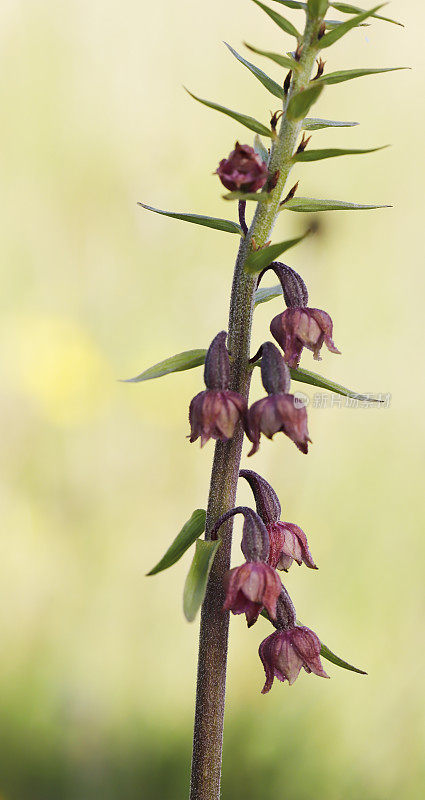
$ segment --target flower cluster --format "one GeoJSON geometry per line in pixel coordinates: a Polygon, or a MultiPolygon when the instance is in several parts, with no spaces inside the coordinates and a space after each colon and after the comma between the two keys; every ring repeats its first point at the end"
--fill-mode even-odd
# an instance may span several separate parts
{"type": "MultiPolygon", "coordinates": [[[[329,314],[322,310],[309,307],[307,287],[299,274],[281,262],[273,262],[259,274],[258,285],[267,270],[272,269],[279,279],[287,308],[272,320],[270,330],[280,349],[270,341],[265,342],[251,361],[252,368],[260,362],[261,379],[266,395],[249,406],[244,395],[237,391],[239,385],[231,385],[231,355],[226,346],[227,333],[223,330],[213,340],[206,355],[204,377],[206,388],[191,401],[189,412],[191,430],[190,442],[200,438],[202,447],[210,438],[226,442],[234,438],[237,428],[244,432],[251,443],[250,457],[258,451],[262,434],[271,440],[278,432],[284,433],[302,453],[307,454],[310,441],[306,408],[291,391],[291,379],[296,372],[304,348],[312,351],[315,359],[319,359],[323,343],[332,353],[339,353],[332,339],[333,325],[329,314]]],[[[235,507],[219,518],[211,533],[211,538],[217,537],[220,526],[234,514],[243,514],[244,520],[241,547],[246,563],[229,570],[225,578],[225,594],[224,611],[245,615],[249,627],[255,624],[260,614],[266,615],[277,629],[261,643],[259,652],[266,674],[264,693],[269,691],[275,677],[292,685],[302,669],[327,678],[320,660],[321,642],[313,631],[297,624],[294,606],[278,574],[279,570],[287,572],[294,562],[317,570],[304,532],[297,524],[281,520],[281,506],[277,495],[266,480],[252,470],[242,470],[239,475],[248,481],[255,499],[256,511],[247,507],[235,507]]],[[[264,164],[252,148],[237,144],[231,155],[220,163],[217,173],[227,189],[249,192],[255,191],[265,185],[268,178],[264,164]]],[[[240,221],[244,224],[245,204],[240,203],[240,221]]]]}
{"type": "Polygon", "coordinates": [[[245,563],[228,571],[224,580],[225,596],[224,609],[236,615],[245,614],[249,628],[256,623],[260,614],[267,615],[277,631],[265,639],[260,646],[259,652],[266,674],[266,682],[262,693],[269,692],[275,676],[282,681],[287,680],[290,685],[295,681],[302,667],[307,671],[323,677],[328,677],[324,671],[320,659],[321,644],[316,634],[307,628],[297,625],[294,605],[278,574],[277,569],[288,570],[294,560],[316,570],[304,532],[294,524],[280,521],[281,509],[279,500],[273,489],[264,478],[251,470],[242,470],[239,475],[247,480],[252,490],[256,504],[256,512],[248,507],[236,507],[220,517],[211,532],[211,538],[216,538],[221,525],[236,514],[242,514],[244,518],[241,549],[245,558],[245,563]]]}

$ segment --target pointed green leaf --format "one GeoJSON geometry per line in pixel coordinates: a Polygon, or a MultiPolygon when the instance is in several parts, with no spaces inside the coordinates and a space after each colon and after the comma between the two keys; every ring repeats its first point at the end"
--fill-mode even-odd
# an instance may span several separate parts
{"type": "MultiPolygon", "coordinates": [[[[345,23],[342,22],[344,21],[338,20],[340,21],[332,20],[325,20],[325,29],[327,30],[331,30],[345,23]]],[[[369,23],[362,22],[358,24],[358,27],[369,27],[371,23],[369,23]]]]}
{"type": "Polygon", "coordinates": [[[262,50],[244,42],[245,46],[251,51],[257,54],[268,58],[286,69],[295,70],[299,69],[299,63],[290,57],[269,51],[262,50]]]}
{"type": "Polygon", "coordinates": [[[304,234],[298,237],[268,246],[252,252],[248,256],[245,263],[245,270],[251,274],[259,272],[273,261],[277,259],[280,255],[296,245],[300,242],[308,235],[309,231],[306,231],[304,234]]]}
{"type": "Polygon", "coordinates": [[[378,403],[383,401],[370,395],[363,395],[348,389],[345,387],[319,375],[303,368],[290,368],[291,378],[296,381],[314,386],[331,391],[337,394],[353,399],[361,401],[376,402],[378,403]]]}
{"type": "Polygon", "coordinates": [[[206,512],[202,509],[198,509],[193,512],[191,517],[185,524],[166,552],[162,559],[158,563],[147,575],[150,576],[158,573],[174,565],[182,556],[186,551],[201,535],[205,529],[206,512]]]}
{"type": "Polygon", "coordinates": [[[335,84],[370,75],[384,73],[392,71],[397,71],[409,68],[403,67],[399,67],[395,68],[369,68],[345,70],[338,71],[326,74],[315,80],[315,83],[319,83],[327,85],[335,84]]]}
{"type": "MultiPolygon", "coordinates": [[[[353,14],[363,13],[364,10],[356,6],[349,4],[337,2],[331,2],[330,5],[334,8],[342,13],[353,14]]],[[[401,23],[392,19],[376,14],[372,14],[373,17],[380,20],[395,24],[399,26],[403,27],[405,26],[401,23]]]]}
{"type": "Polygon", "coordinates": [[[306,118],[302,125],[302,130],[313,131],[327,128],[338,127],[353,127],[358,125],[360,123],[349,121],[348,122],[327,120],[318,118],[306,118]]]}
{"type": "Polygon", "coordinates": [[[307,8],[307,3],[305,2],[301,2],[297,0],[273,0],[291,9],[297,10],[301,10],[301,9],[305,11],[307,8]]]}
{"type": "Polygon", "coordinates": [[[259,6],[279,27],[287,33],[293,36],[298,40],[301,40],[301,35],[294,25],[278,13],[266,6],[258,0],[253,0],[255,4],[259,6]]]}
{"type": "Polygon", "coordinates": [[[363,149],[353,149],[349,148],[345,149],[332,148],[320,149],[308,149],[299,153],[296,153],[293,157],[293,162],[313,162],[325,159],[349,155],[357,155],[371,153],[384,149],[389,145],[375,148],[363,149]]]}
{"type": "Polygon", "coordinates": [[[285,93],[283,87],[281,86],[255,65],[245,59],[232,48],[229,44],[225,42],[226,45],[230,51],[240,63],[241,63],[256,77],[269,92],[280,99],[285,99],[285,93]]]}
{"type": "Polygon", "coordinates": [[[258,134],[255,135],[254,142],[254,147],[255,151],[266,165],[268,164],[269,152],[267,148],[265,147],[258,134]]]}
{"type": "Polygon", "coordinates": [[[392,207],[387,205],[365,204],[360,204],[343,201],[333,200],[327,200],[312,198],[294,197],[281,206],[281,209],[296,212],[312,213],[316,212],[331,211],[358,210],[367,210],[392,207]]]}
{"type": "Polygon", "coordinates": [[[195,214],[170,212],[151,207],[138,201],[138,205],[139,205],[146,210],[165,216],[203,226],[226,232],[237,234],[241,236],[243,235],[240,225],[233,221],[195,214]]]}
{"type": "Polygon", "coordinates": [[[281,285],[276,285],[276,286],[257,289],[255,296],[255,306],[269,301],[277,297],[282,296],[282,289],[281,285]]]}
{"type": "Polygon", "coordinates": [[[272,137],[272,131],[259,121],[252,117],[227,108],[219,104],[201,98],[195,95],[187,89],[186,90],[191,97],[207,107],[220,112],[234,119],[247,128],[255,132],[268,137],[272,137]]]}
{"type": "Polygon", "coordinates": [[[253,201],[263,203],[268,203],[270,200],[270,195],[266,192],[249,193],[240,191],[233,191],[235,192],[230,192],[222,196],[225,200],[229,201],[238,200],[253,201]]]}
{"type": "Polygon", "coordinates": [[[343,669],[354,672],[358,674],[367,675],[365,671],[355,667],[342,659],[330,650],[325,644],[321,643],[321,649],[320,653],[322,657],[337,666],[343,669]]]}
{"type": "Polygon", "coordinates": [[[171,373],[188,370],[199,366],[203,364],[205,360],[206,353],[206,349],[196,349],[183,352],[166,359],[149,368],[137,376],[123,382],[130,382],[134,383],[141,382],[164,376],[171,373]]]}
{"type": "Polygon", "coordinates": [[[318,99],[321,93],[323,87],[319,84],[311,84],[309,87],[293,95],[290,100],[287,109],[287,118],[290,120],[300,120],[305,117],[312,106],[318,99]]]}
{"type": "Polygon", "coordinates": [[[357,15],[346,22],[342,23],[341,25],[325,34],[319,41],[319,45],[322,49],[332,45],[351,30],[359,25],[363,21],[368,18],[373,16],[385,3],[377,6],[372,9],[357,15]]]}
{"type": "Polygon", "coordinates": [[[206,541],[201,539],[197,539],[196,544],[196,551],[184,586],[183,603],[183,608],[186,619],[190,622],[194,620],[204,598],[210,571],[218,548],[220,544],[220,540],[212,541],[206,541]]]}

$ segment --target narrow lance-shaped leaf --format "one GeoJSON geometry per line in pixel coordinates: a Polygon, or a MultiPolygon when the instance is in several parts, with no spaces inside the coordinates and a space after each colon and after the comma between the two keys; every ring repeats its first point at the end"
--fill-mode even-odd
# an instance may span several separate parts
{"type": "Polygon", "coordinates": [[[380,4],[372,9],[356,15],[356,16],[325,34],[319,41],[319,45],[322,49],[332,45],[351,30],[359,25],[364,20],[374,15],[384,4],[380,4]]]}
{"type": "Polygon", "coordinates": [[[304,12],[307,8],[307,4],[306,2],[302,2],[298,0],[273,0],[291,9],[298,10],[304,10],[304,12]]]}
{"type": "Polygon", "coordinates": [[[360,204],[344,201],[310,198],[298,197],[294,197],[281,206],[282,211],[286,210],[294,212],[315,213],[313,212],[335,211],[368,210],[392,207],[387,205],[367,204],[360,204]]]}
{"type": "Polygon", "coordinates": [[[328,0],[308,0],[308,10],[311,15],[315,17],[323,17],[326,13],[329,4],[328,0]]]}
{"type": "Polygon", "coordinates": [[[185,524],[166,552],[162,559],[158,563],[147,575],[150,576],[158,573],[174,565],[182,556],[186,551],[201,535],[205,529],[206,512],[202,509],[198,509],[193,512],[191,517],[185,524]]]}
{"type": "MultiPolygon", "coordinates": [[[[325,29],[327,30],[331,30],[340,25],[344,24],[343,21],[339,20],[340,21],[332,20],[325,20],[325,29]]],[[[371,23],[369,23],[362,22],[358,24],[358,27],[369,27],[371,23]]]]}
{"type": "Polygon", "coordinates": [[[266,165],[268,164],[269,156],[269,152],[257,134],[254,139],[254,147],[255,151],[261,158],[266,165]]]}
{"type": "Polygon", "coordinates": [[[160,377],[171,373],[188,370],[199,366],[204,363],[207,349],[196,349],[183,352],[170,357],[147,369],[139,375],[123,382],[137,383],[160,377]]]}
{"type": "Polygon", "coordinates": [[[357,155],[377,152],[389,146],[380,146],[382,147],[363,149],[354,149],[350,148],[344,149],[335,148],[315,149],[307,150],[294,154],[293,159],[294,162],[313,162],[325,159],[349,155],[357,155]]]}
{"type": "Polygon", "coordinates": [[[312,106],[318,99],[323,88],[320,84],[311,84],[308,88],[293,95],[290,100],[287,109],[287,118],[294,121],[303,119],[307,114],[312,106]]]}
{"type": "Polygon", "coordinates": [[[325,644],[321,643],[321,649],[320,653],[322,657],[337,666],[343,669],[357,673],[363,675],[367,675],[367,672],[356,667],[355,667],[344,660],[331,651],[325,644]]]}
{"type": "Polygon", "coordinates": [[[282,288],[280,284],[272,287],[266,287],[257,289],[255,296],[255,306],[269,301],[282,295],[282,288]]]}
{"type": "MultiPolygon", "coordinates": [[[[363,13],[364,9],[358,7],[353,5],[344,3],[336,2],[331,2],[330,5],[331,6],[342,13],[352,14],[352,13],[356,14],[363,13]]],[[[375,13],[372,15],[374,18],[404,27],[402,23],[392,19],[375,13]]],[[[281,0],[276,0],[279,2],[281,0]]]]}
{"type": "Polygon", "coordinates": [[[213,541],[205,541],[201,539],[197,539],[196,544],[196,551],[185,583],[183,597],[183,608],[186,619],[190,622],[194,620],[204,598],[210,571],[218,548],[220,544],[220,539],[213,541]]]}
{"type": "Polygon", "coordinates": [[[261,203],[266,203],[270,202],[270,197],[269,193],[265,192],[250,193],[246,192],[238,191],[233,191],[235,192],[230,192],[222,196],[225,200],[231,201],[238,200],[253,201],[261,203]]]}
{"type": "Polygon", "coordinates": [[[298,40],[301,40],[301,35],[294,25],[281,15],[272,9],[257,0],[253,0],[255,4],[259,6],[279,27],[287,33],[293,36],[298,40]]]}
{"type": "Polygon", "coordinates": [[[383,401],[370,395],[360,394],[330,380],[308,370],[299,367],[297,368],[290,368],[291,378],[296,381],[314,386],[331,391],[337,394],[361,401],[375,402],[380,403],[383,401]]]}
{"type": "Polygon", "coordinates": [[[338,127],[336,128],[347,127],[353,127],[358,125],[358,122],[350,121],[336,121],[328,120],[317,118],[307,118],[303,120],[302,128],[303,130],[312,131],[329,128],[338,127]]]}
{"type": "Polygon", "coordinates": [[[303,240],[308,235],[309,231],[306,231],[304,234],[298,237],[255,250],[248,255],[245,264],[245,270],[250,274],[259,272],[275,260],[282,254],[303,240]]]}
{"type": "Polygon", "coordinates": [[[315,83],[320,83],[326,85],[331,85],[340,83],[366,76],[407,69],[407,67],[398,67],[394,68],[368,68],[345,70],[341,70],[326,74],[315,80],[315,83]]]}
{"type": "Polygon", "coordinates": [[[245,42],[245,46],[251,51],[257,54],[265,57],[273,61],[279,65],[287,69],[294,70],[299,70],[299,63],[293,59],[293,58],[269,51],[262,50],[251,45],[245,42]]]}
{"type": "Polygon", "coordinates": [[[252,117],[227,108],[214,102],[203,99],[195,95],[187,89],[186,90],[191,97],[204,105],[234,119],[245,127],[257,133],[268,137],[272,137],[272,131],[259,121],[252,117]]]}
{"type": "Polygon", "coordinates": [[[285,99],[285,93],[283,87],[281,86],[255,65],[245,59],[227,43],[225,43],[229,50],[235,57],[238,61],[244,65],[261,83],[269,92],[280,99],[285,99]]]}
{"type": "Polygon", "coordinates": [[[222,231],[236,234],[243,235],[240,225],[233,221],[195,214],[175,212],[170,212],[158,209],[139,202],[138,205],[147,210],[162,215],[184,221],[222,231]]]}

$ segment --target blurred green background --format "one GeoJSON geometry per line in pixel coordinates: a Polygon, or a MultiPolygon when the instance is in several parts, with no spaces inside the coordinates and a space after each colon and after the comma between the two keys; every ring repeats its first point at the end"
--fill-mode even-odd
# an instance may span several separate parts
{"type": "MultiPolygon", "coordinates": [[[[239,49],[242,39],[268,49],[290,49],[290,40],[247,0],[137,2],[133,0],[3,0],[0,12],[0,190],[2,203],[1,380],[0,737],[0,800],[174,800],[187,797],[198,627],[184,622],[180,599],[190,553],[170,571],[148,580],[144,577],[195,507],[204,507],[213,446],[188,445],[187,405],[203,383],[200,369],[141,385],[118,383],[168,355],[206,345],[225,324],[236,238],[148,214],[135,205],[138,200],[165,208],[235,216],[236,208],[225,205],[214,169],[238,139],[250,143],[250,132],[192,101],[180,86],[266,121],[274,99],[224,50],[223,38],[239,49]]],[[[316,132],[313,144],[362,147],[392,143],[392,148],[375,155],[296,167],[301,195],[394,204],[388,211],[321,215],[319,233],[290,253],[288,260],[307,280],[312,304],[330,311],[341,358],[327,354],[318,369],[307,353],[302,364],[359,391],[392,393],[391,408],[378,410],[340,408],[310,409],[311,454],[306,459],[283,437],[263,442],[259,454],[248,463],[272,481],[282,500],[284,518],[305,528],[319,572],[293,567],[286,581],[299,615],[332,649],[370,672],[365,678],[329,666],[330,682],[303,675],[292,688],[278,684],[263,698],[258,644],[270,630],[264,619],[248,632],[241,618],[232,619],[225,743],[223,798],[414,800],[425,795],[423,522],[424,439],[422,343],[423,249],[424,10],[421,1],[393,2],[388,12],[405,22],[405,29],[379,22],[357,31],[326,52],[329,70],[359,66],[411,65],[415,69],[328,88],[314,112],[319,116],[360,121],[359,128],[316,132]]],[[[253,348],[264,340],[270,318],[283,306],[276,299],[256,311],[253,348]]],[[[282,215],[275,232],[281,238],[300,232],[306,222],[302,215],[282,215]]],[[[260,65],[281,80],[281,71],[271,63],[260,65]]],[[[248,488],[240,487],[240,501],[249,502],[248,488]]]]}

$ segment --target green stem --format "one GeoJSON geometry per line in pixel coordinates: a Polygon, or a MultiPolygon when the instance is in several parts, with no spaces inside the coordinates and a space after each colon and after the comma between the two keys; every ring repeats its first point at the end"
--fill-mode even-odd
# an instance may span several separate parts
{"type": "MultiPolygon", "coordinates": [[[[223,609],[224,595],[223,578],[230,565],[232,525],[233,519],[221,527],[222,543],[213,564],[202,609],[201,619],[190,800],[219,800],[220,788],[229,616],[223,609]]],[[[279,131],[271,150],[269,162],[270,175],[279,169],[279,178],[267,204],[259,203],[247,236],[241,242],[235,266],[229,315],[228,346],[232,365],[231,388],[248,399],[251,373],[249,362],[252,321],[257,276],[249,275],[244,269],[245,260],[252,249],[253,238],[256,246],[264,246],[270,237],[277,217],[286,182],[292,166],[292,155],[303,123],[288,121],[284,113],[279,131]]],[[[243,440],[243,428],[239,425],[231,441],[216,443],[207,511],[206,537],[219,516],[234,507],[243,440]]],[[[294,76],[284,111],[291,96],[309,83],[314,64],[318,28],[321,21],[307,18],[299,70],[294,76]]]]}

